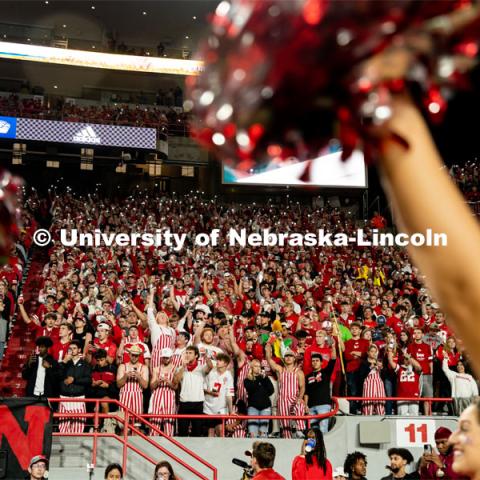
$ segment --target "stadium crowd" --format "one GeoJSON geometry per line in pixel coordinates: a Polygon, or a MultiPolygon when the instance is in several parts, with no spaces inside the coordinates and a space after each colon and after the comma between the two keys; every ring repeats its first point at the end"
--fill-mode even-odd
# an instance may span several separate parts
{"type": "MultiPolygon", "coordinates": [[[[55,101],[49,102],[34,98],[19,98],[16,94],[7,96],[0,96],[0,115],[5,116],[21,117],[45,120],[52,120],[130,126],[150,128],[156,128],[159,132],[182,136],[188,135],[188,115],[173,108],[166,103],[164,107],[160,106],[135,106],[113,102],[107,105],[92,105],[86,106],[56,98],[55,101]]],[[[159,98],[168,98],[168,92],[162,94],[159,98]]]]}
{"type": "MultiPolygon", "coordinates": [[[[196,234],[218,228],[224,233],[232,228],[256,232],[267,227],[278,232],[337,231],[352,232],[357,226],[347,213],[333,208],[313,209],[292,202],[289,206],[224,204],[194,192],[185,196],[152,197],[145,190],[117,202],[97,194],[80,197],[67,193],[51,199],[51,232],[55,242],[50,248],[35,311],[26,311],[19,297],[19,315],[36,333],[37,350],[22,368],[29,396],[63,397],[59,412],[85,412],[85,403],[67,400],[91,397],[102,399],[117,398],[137,414],[164,415],[150,419],[168,434],[191,435],[221,435],[220,421],[207,415],[244,413],[252,416],[321,414],[332,410],[332,396],[369,397],[364,401],[349,401],[350,414],[431,414],[460,414],[479,393],[460,339],[455,337],[438,305],[433,301],[404,250],[392,247],[325,247],[321,249],[283,246],[233,248],[220,242],[218,247],[200,247],[192,244],[196,234]],[[59,241],[61,229],[92,233],[96,228],[105,233],[164,232],[168,230],[188,236],[183,249],[176,251],[165,245],[158,247],[63,247],[59,241]],[[204,414],[205,420],[172,420],[168,415],[177,414],[204,414]],[[421,397],[453,397],[453,403],[421,403],[421,397]],[[411,398],[407,401],[374,400],[386,396],[411,398]]],[[[307,422],[300,419],[271,421],[258,419],[226,421],[225,434],[236,437],[303,437],[307,422]]],[[[65,432],[83,432],[85,422],[64,417],[58,428],[65,432]]],[[[322,433],[328,431],[328,418],[318,424],[322,433]]],[[[107,418],[102,427],[107,430],[116,428],[107,418]]],[[[106,414],[110,407],[105,400],[101,409],[106,414]]]]}

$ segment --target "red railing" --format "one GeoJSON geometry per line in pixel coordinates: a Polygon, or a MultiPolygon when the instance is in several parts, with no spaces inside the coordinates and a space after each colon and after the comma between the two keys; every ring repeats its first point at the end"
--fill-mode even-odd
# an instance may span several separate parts
{"type": "Polygon", "coordinates": [[[143,418],[160,419],[179,419],[184,418],[204,420],[217,419],[222,421],[221,433],[223,438],[225,435],[225,422],[229,420],[289,420],[294,421],[303,420],[307,422],[307,428],[309,428],[312,421],[316,421],[335,416],[339,410],[338,402],[336,398],[332,398],[333,403],[334,405],[331,411],[323,414],[315,415],[292,416],[268,415],[261,416],[255,415],[241,415],[237,414],[231,415],[212,415],[198,414],[194,415],[166,414],[148,414],[142,415],[143,418]]]}
{"type": "Polygon", "coordinates": [[[263,416],[247,415],[207,415],[153,414],[138,415],[116,400],[62,398],[64,399],[50,399],[51,403],[75,402],[95,403],[95,413],[55,413],[53,418],[88,418],[93,419],[93,432],[87,433],[54,433],[54,437],[93,437],[92,458],[91,463],[96,466],[98,438],[113,438],[123,444],[123,467],[126,472],[127,456],[129,449],[151,463],[156,464],[157,462],[129,442],[128,436],[130,432],[143,439],[149,444],[154,446],[164,454],[202,480],[209,480],[206,476],[196,470],[190,465],[153,440],[132,424],[132,420],[142,424],[156,434],[165,438],[174,445],[211,471],[213,480],[217,480],[217,469],[195,453],[173,438],[165,434],[155,425],[151,423],[149,419],[179,419],[183,418],[205,420],[205,418],[222,420],[222,438],[225,434],[225,423],[229,420],[289,420],[294,421],[303,420],[307,422],[307,429],[313,420],[317,421],[337,415],[339,411],[339,405],[338,400],[342,399],[350,401],[369,402],[383,402],[387,401],[404,402],[442,402],[446,403],[453,402],[452,398],[430,397],[423,398],[415,397],[332,397],[333,409],[329,412],[318,415],[290,416],[268,415],[263,416]],[[110,433],[99,433],[100,420],[104,418],[114,419],[123,425],[123,432],[122,436],[110,433]],[[124,412],[123,417],[112,413],[99,413],[100,403],[107,403],[115,405],[124,412]]]}
{"type": "Polygon", "coordinates": [[[443,402],[448,403],[453,401],[453,398],[433,397],[359,397],[347,396],[345,397],[334,397],[337,399],[343,399],[351,401],[358,401],[369,402],[376,401],[380,402],[387,401],[415,402],[425,402],[425,401],[430,403],[435,402],[443,402]]]}
{"type": "Polygon", "coordinates": [[[57,398],[48,400],[53,403],[69,402],[86,403],[95,403],[95,413],[55,413],[54,418],[64,419],[65,417],[74,418],[93,418],[94,426],[93,432],[79,434],[77,433],[54,433],[53,435],[57,437],[66,436],[76,436],[93,437],[92,459],[91,463],[95,466],[97,457],[97,450],[98,438],[106,437],[115,438],[123,444],[123,467],[126,471],[128,449],[130,449],[151,463],[155,465],[157,462],[133,445],[129,443],[128,436],[130,430],[131,432],[159,450],[164,454],[202,480],[211,480],[196,470],[189,464],[175,455],[131,424],[131,420],[135,420],[147,427],[158,435],[163,437],[178,448],[210,470],[213,476],[213,480],[218,480],[218,473],[216,468],[192,451],[173,438],[166,435],[157,427],[141,416],[135,413],[116,400],[93,399],[57,398]],[[101,418],[107,418],[114,419],[123,425],[123,436],[98,432],[101,418]],[[115,414],[99,413],[101,403],[107,403],[116,405],[121,410],[123,410],[123,417],[115,414]]]}

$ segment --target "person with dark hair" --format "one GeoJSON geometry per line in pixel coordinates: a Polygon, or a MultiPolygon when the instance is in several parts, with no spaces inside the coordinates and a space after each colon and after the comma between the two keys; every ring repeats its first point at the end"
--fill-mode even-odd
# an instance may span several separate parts
{"type": "Polygon", "coordinates": [[[112,463],[107,466],[105,470],[104,479],[107,480],[122,480],[123,478],[123,471],[122,467],[118,464],[116,463],[112,463]]]}
{"type": "Polygon", "coordinates": [[[366,480],[367,468],[367,456],[360,452],[356,451],[355,452],[348,454],[345,460],[344,465],[344,473],[348,476],[348,480],[366,480]]]}
{"type": "MultiPolygon", "coordinates": [[[[81,342],[77,340],[71,340],[67,353],[60,365],[60,376],[61,380],[60,387],[60,397],[66,399],[74,399],[85,398],[87,392],[92,382],[92,374],[90,365],[84,360],[81,354],[82,350],[81,342]]],[[[62,433],[83,433],[85,422],[85,418],[74,418],[64,417],[60,419],[59,430],[62,433]]],[[[59,406],[59,413],[73,414],[78,413],[86,413],[86,406],[84,402],[78,401],[73,402],[67,401],[62,401],[59,406]]]]}
{"type": "Polygon", "coordinates": [[[166,461],[160,461],[155,467],[153,480],[178,480],[176,476],[170,463],[166,461]]]}
{"type": "MultiPolygon", "coordinates": [[[[180,400],[178,414],[194,415],[203,414],[203,406],[205,398],[204,387],[205,376],[212,370],[213,364],[209,356],[206,356],[206,365],[199,365],[199,349],[195,346],[188,346],[185,351],[185,358],[173,378],[173,388],[176,389],[181,384],[179,400],[180,400]]],[[[202,421],[197,419],[192,420],[180,418],[178,422],[178,436],[188,436],[190,425],[192,436],[201,436],[202,425],[202,421]]]]}
{"type": "Polygon", "coordinates": [[[48,350],[54,344],[49,336],[41,336],[36,339],[35,343],[38,350],[38,354],[33,353],[23,368],[22,373],[23,379],[27,380],[26,390],[25,395],[31,397],[56,397],[58,392],[59,372],[59,366],[52,356],[48,354],[48,350]]]}
{"type": "Polygon", "coordinates": [[[306,439],[302,442],[302,453],[294,458],[292,466],[292,479],[299,480],[307,480],[311,479],[322,480],[331,480],[333,473],[332,465],[326,457],[326,451],[322,432],[318,428],[314,428],[307,431],[306,439]]]}
{"type": "Polygon", "coordinates": [[[406,470],[407,465],[408,465],[414,461],[413,456],[410,451],[404,448],[397,448],[396,447],[388,449],[388,456],[390,460],[390,464],[386,467],[391,473],[380,480],[419,480],[420,478],[417,472],[407,473],[406,470]]]}
{"type": "Polygon", "coordinates": [[[449,368],[448,364],[449,358],[448,353],[444,351],[444,356],[442,365],[442,369],[451,386],[451,396],[454,402],[455,415],[460,415],[464,409],[470,405],[476,397],[478,397],[479,392],[477,383],[474,377],[470,374],[466,372],[465,364],[462,360],[458,360],[455,371],[449,368]]]}
{"type": "MultiPolygon", "coordinates": [[[[95,364],[92,371],[92,380],[90,393],[92,398],[97,398],[107,400],[100,403],[102,413],[109,413],[109,406],[108,399],[116,398],[118,391],[116,387],[116,373],[117,369],[115,365],[109,363],[107,359],[107,351],[100,349],[94,352],[95,364]]],[[[104,426],[102,430],[108,433],[114,433],[113,420],[105,417],[104,422],[104,426]]]]}
{"type": "MultiPolygon", "coordinates": [[[[233,411],[233,401],[235,392],[234,385],[234,380],[232,375],[228,368],[231,361],[230,356],[224,353],[219,353],[216,357],[216,366],[210,371],[206,377],[204,387],[205,399],[203,407],[203,413],[207,415],[223,415],[227,414],[231,415],[233,411]]],[[[208,430],[208,437],[221,436],[221,427],[222,421],[218,419],[206,421],[208,430]]]]}
{"type": "Polygon", "coordinates": [[[31,458],[28,470],[29,474],[29,480],[42,480],[48,478],[48,469],[49,463],[48,458],[42,455],[38,455],[31,458]]]}
{"type": "Polygon", "coordinates": [[[453,448],[453,461],[452,468],[454,472],[471,480],[480,480],[480,403],[478,400],[473,404],[466,408],[462,413],[459,419],[457,428],[448,439],[453,448]]]}
{"type": "Polygon", "coordinates": [[[428,480],[443,477],[453,480],[459,480],[465,477],[455,473],[452,468],[453,460],[453,449],[448,440],[452,433],[448,428],[440,427],[435,432],[434,436],[438,454],[430,450],[425,452],[420,459],[419,466],[420,480],[428,480]]]}
{"type": "Polygon", "coordinates": [[[271,443],[265,442],[255,442],[253,445],[251,464],[255,474],[252,480],[284,480],[286,479],[273,470],[276,453],[275,447],[271,443]]]}
{"type": "MultiPolygon", "coordinates": [[[[357,322],[353,322],[350,326],[350,331],[353,337],[344,343],[344,351],[347,385],[347,394],[354,397],[361,396],[361,385],[359,373],[362,362],[362,360],[366,360],[369,344],[368,340],[361,338],[361,324],[357,322]]],[[[350,413],[355,414],[359,413],[361,404],[357,401],[350,401],[350,413]]]]}
{"type": "MultiPolygon", "coordinates": [[[[304,399],[306,407],[306,413],[309,415],[315,415],[328,413],[331,409],[331,388],[330,384],[332,375],[336,361],[336,348],[334,343],[331,348],[330,358],[326,366],[322,369],[323,356],[317,352],[312,353],[311,358],[311,367],[312,369],[305,379],[305,392],[304,399]]],[[[318,424],[323,434],[328,432],[329,417],[319,420],[313,420],[311,423],[312,427],[318,424]]]]}

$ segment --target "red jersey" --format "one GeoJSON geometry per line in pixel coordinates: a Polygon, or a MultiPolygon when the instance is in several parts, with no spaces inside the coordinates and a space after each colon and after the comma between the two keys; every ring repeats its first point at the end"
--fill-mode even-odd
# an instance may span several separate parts
{"type": "Polygon", "coordinates": [[[35,338],[37,338],[41,336],[46,336],[51,338],[54,343],[58,341],[59,341],[59,329],[58,327],[54,327],[50,329],[49,330],[46,326],[38,325],[33,322],[32,322],[28,324],[28,325],[30,329],[34,330],[35,334],[35,338]]]}
{"type": "Polygon", "coordinates": [[[62,362],[63,358],[67,355],[69,346],[70,346],[70,342],[69,342],[62,344],[59,340],[55,342],[54,342],[53,346],[50,349],[50,353],[57,362],[62,362]]]}
{"type": "Polygon", "coordinates": [[[338,317],[338,321],[342,324],[348,328],[350,328],[351,323],[352,323],[356,320],[354,315],[352,314],[347,314],[346,318],[344,318],[343,314],[340,314],[338,317]]]}
{"type": "Polygon", "coordinates": [[[405,329],[404,323],[402,319],[398,317],[394,316],[387,318],[387,320],[386,325],[392,329],[393,329],[395,333],[398,337],[401,331],[405,329]]]}
{"type": "Polygon", "coordinates": [[[420,365],[422,369],[422,373],[427,375],[432,374],[431,363],[433,359],[433,355],[431,347],[423,342],[419,343],[414,342],[409,345],[407,349],[408,353],[414,357],[420,365]]]}
{"type": "Polygon", "coordinates": [[[397,397],[419,397],[420,391],[420,375],[413,370],[407,369],[402,366],[397,365],[396,371],[397,375],[397,397]]]}
{"type": "Polygon", "coordinates": [[[356,340],[352,338],[345,343],[345,359],[347,363],[346,366],[346,372],[352,372],[357,370],[361,367],[362,359],[366,359],[368,349],[370,345],[368,340],[364,339],[360,339],[356,340]],[[361,352],[361,358],[359,358],[352,356],[352,352],[356,352],[354,351],[361,352]]]}
{"type": "Polygon", "coordinates": [[[102,349],[106,351],[107,352],[107,356],[115,360],[116,358],[117,347],[115,343],[109,338],[103,343],[101,343],[99,339],[95,338],[93,343],[98,349],[102,349]]]}
{"type": "Polygon", "coordinates": [[[111,385],[116,381],[116,377],[114,372],[106,370],[104,371],[98,371],[94,370],[92,373],[92,381],[98,381],[100,380],[105,382],[109,385],[111,385]]]}

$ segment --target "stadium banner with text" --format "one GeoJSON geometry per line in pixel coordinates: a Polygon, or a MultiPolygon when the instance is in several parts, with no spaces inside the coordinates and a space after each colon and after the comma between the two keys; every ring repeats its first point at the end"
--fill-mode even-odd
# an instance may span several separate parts
{"type": "Polygon", "coordinates": [[[78,50],[8,42],[0,42],[0,58],[47,63],[60,64],[73,66],[139,72],[168,74],[179,75],[197,75],[205,69],[202,61],[148,56],[125,55],[78,50]]]}
{"type": "Polygon", "coordinates": [[[43,120],[26,118],[0,117],[0,138],[12,138],[20,140],[30,140],[47,142],[70,143],[88,146],[105,146],[148,149],[156,150],[157,141],[157,132],[155,128],[148,128],[86,123],[43,120]]]}
{"type": "Polygon", "coordinates": [[[1,458],[0,467],[0,477],[12,480],[25,478],[29,465],[30,460],[37,455],[43,455],[48,458],[50,457],[52,441],[53,412],[49,405],[47,400],[40,400],[33,398],[0,398],[0,436],[1,440],[0,447],[1,458]]]}

